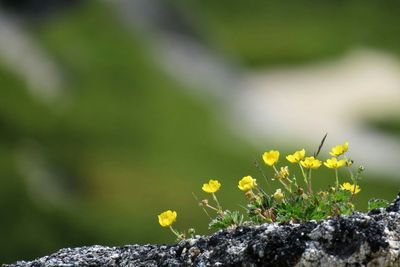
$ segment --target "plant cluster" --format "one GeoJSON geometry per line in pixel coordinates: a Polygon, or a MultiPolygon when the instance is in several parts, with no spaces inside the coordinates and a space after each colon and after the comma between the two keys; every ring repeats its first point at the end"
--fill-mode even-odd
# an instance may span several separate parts
{"type": "MultiPolygon", "coordinates": [[[[247,215],[248,221],[244,221],[245,215],[238,211],[231,211],[222,208],[216,194],[221,188],[220,181],[212,179],[202,185],[202,190],[212,196],[212,201],[206,199],[200,200],[199,205],[210,219],[209,228],[215,230],[235,227],[245,224],[255,224],[277,222],[292,222],[297,223],[312,220],[319,220],[335,216],[350,214],[354,211],[353,199],[361,190],[359,184],[364,167],[360,166],[353,172],[353,161],[347,156],[348,142],[333,147],[330,151],[330,157],[321,162],[318,157],[326,136],[325,136],[320,145],[317,152],[312,156],[307,155],[304,148],[284,157],[291,166],[286,165],[278,166],[280,159],[280,152],[276,150],[271,150],[262,154],[262,159],[266,166],[272,170],[272,177],[268,178],[257,160],[255,163],[265,181],[268,189],[271,180],[278,183],[281,187],[273,191],[269,192],[263,187],[258,184],[256,179],[248,175],[239,180],[237,186],[239,190],[243,191],[248,203],[244,208],[247,215]],[[334,185],[323,191],[315,191],[312,185],[313,173],[322,166],[333,170],[334,185]],[[344,177],[339,177],[339,168],[346,168],[348,174],[346,180],[341,183],[344,177]],[[298,168],[299,178],[291,171],[292,167],[298,168]]],[[[178,239],[184,239],[187,235],[173,229],[172,225],[177,216],[176,212],[169,210],[158,215],[160,226],[169,227],[178,239]]],[[[388,204],[386,200],[374,199],[369,201],[368,205],[370,209],[382,207],[388,204]]],[[[194,229],[189,229],[188,234],[194,235],[194,229]]]]}

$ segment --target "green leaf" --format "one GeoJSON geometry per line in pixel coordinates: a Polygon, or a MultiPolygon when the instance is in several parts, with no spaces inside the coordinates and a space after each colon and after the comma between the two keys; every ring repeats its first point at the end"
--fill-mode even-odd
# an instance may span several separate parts
{"type": "Polygon", "coordinates": [[[226,210],[220,215],[219,215],[214,219],[210,222],[209,227],[210,229],[214,229],[218,230],[223,229],[230,227],[234,227],[242,225],[244,218],[244,217],[240,212],[236,211],[230,212],[232,211],[226,210]]]}
{"type": "Polygon", "coordinates": [[[368,201],[368,211],[370,211],[374,209],[383,208],[384,208],[388,207],[389,203],[387,200],[374,198],[368,201]]]}

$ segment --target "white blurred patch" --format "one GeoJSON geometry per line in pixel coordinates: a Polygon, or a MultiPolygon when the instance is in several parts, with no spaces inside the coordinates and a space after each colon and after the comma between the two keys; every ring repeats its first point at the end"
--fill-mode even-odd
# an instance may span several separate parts
{"type": "Polygon", "coordinates": [[[141,33],[149,44],[148,48],[157,64],[196,96],[213,105],[214,111],[220,113],[224,120],[228,119],[235,132],[258,146],[263,143],[276,144],[275,148],[291,146],[314,151],[325,133],[329,134],[325,149],[345,141],[349,141],[351,154],[358,164],[363,163],[370,171],[397,176],[400,157],[400,140],[391,136],[364,126],[366,118],[400,114],[400,61],[390,54],[371,50],[358,50],[334,60],[285,68],[278,68],[261,71],[253,71],[237,65],[203,45],[196,37],[176,34],[179,30],[171,24],[161,23],[165,17],[174,17],[161,0],[120,0],[114,1],[106,0],[115,6],[123,21],[134,29],[134,34],[141,33]],[[220,104],[216,107],[217,100],[220,104]]]}
{"type": "Polygon", "coordinates": [[[46,102],[51,102],[61,95],[62,81],[61,72],[49,56],[30,36],[17,22],[16,19],[5,13],[0,11],[0,58],[1,64],[16,74],[27,83],[27,86],[33,95],[46,102]]]}
{"type": "Polygon", "coordinates": [[[25,141],[16,149],[15,158],[16,165],[21,175],[25,180],[27,190],[33,201],[37,202],[39,204],[42,202],[46,202],[54,204],[62,204],[66,203],[72,199],[72,192],[68,191],[67,186],[62,181],[61,173],[55,171],[53,167],[49,163],[44,154],[43,154],[39,145],[33,142],[25,141]]]}
{"type": "Polygon", "coordinates": [[[371,169],[392,173],[396,173],[400,155],[400,140],[366,127],[362,124],[367,118],[376,117],[382,117],[392,114],[400,114],[400,62],[390,55],[381,52],[366,50],[358,50],[335,60],[303,66],[284,68],[254,72],[248,72],[245,76],[244,87],[238,93],[233,105],[234,115],[240,122],[235,129],[241,132],[245,132],[259,140],[272,140],[283,143],[301,146],[303,142],[317,146],[325,132],[329,132],[327,146],[338,144],[348,140],[352,157],[358,162],[362,162],[371,169]]]}

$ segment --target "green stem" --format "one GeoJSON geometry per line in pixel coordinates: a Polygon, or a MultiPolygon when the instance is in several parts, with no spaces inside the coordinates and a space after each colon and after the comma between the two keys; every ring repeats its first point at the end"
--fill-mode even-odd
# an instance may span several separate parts
{"type": "Polygon", "coordinates": [[[307,177],[301,164],[302,163],[298,163],[300,167],[304,180],[306,184],[308,184],[307,177]]]}
{"type": "Polygon", "coordinates": [[[205,206],[217,212],[221,211],[220,210],[208,204],[205,206]]]}
{"type": "Polygon", "coordinates": [[[262,168],[261,168],[259,163],[257,159],[255,159],[254,163],[256,168],[257,168],[265,180],[268,187],[270,187],[270,185],[268,180],[262,168]]]}
{"type": "Polygon", "coordinates": [[[213,210],[217,212],[219,212],[219,209],[218,209],[214,207],[209,204],[207,204],[206,207],[213,210]]]}
{"type": "Polygon", "coordinates": [[[287,177],[286,179],[289,183],[289,192],[292,193],[292,187],[293,181],[287,177]]]}
{"type": "Polygon", "coordinates": [[[297,180],[295,176],[293,176],[293,177],[294,184],[297,190],[299,187],[298,183],[297,185],[297,180]]]}
{"type": "Polygon", "coordinates": [[[208,213],[206,209],[204,208],[203,203],[202,205],[200,201],[199,203],[199,200],[197,196],[196,196],[194,192],[192,192],[193,197],[195,198],[196,202],[198,202],[203,210],[210,219],[212,220],[212,218],[208,213]]]}
{"type": "Polygon", "coordinates": [[[339,187],[339,183],[338,170],[339,169],[335,168],[336,183],[336,188],[338,191],[339,187]]]}
{"type": "MultiPolygon", "coordinates": [[[[354,180],[354,174],[351,168],[351,166],[347,166],[347,168],[349,172],[351,180],[355,181],[354,180]]],[[[348,159],[345,155],[344,158],[345,159],[348,161],[348,159]]]]}
{"type": "Polygon", "coordinates": [[[220,211],[222,211],[222,208],[215,194],[213,192],[212,194],[213,198],[216,203],[219,210],[220,211]]]}
{"type": "Polygon", "coordinates": [[[209,218],[210,219],[212,220],[212,218],[204,207],[203,205],[202,208],[205,213],[209,218]]]}
{"type": "Polygon", "coordinates": [[[311,174],[311,168],[309,169],[308,178],[308,189],[310,196],[312,193],[312,189],[311,174]]]}
{"type": "Polygon", "coordinates": [[[178,237],[176,238],[180,238],[181,237],[179,233],[175,230],[174,230],[172,226],[170,225],[169,227],[172,232],[178,237]]]}
{"type": "Polygon", "coordinates": [[[279,175],[279,171],[277,169],[275,165],[273,165],[273,168],[276,174],[279,175]]]}
{"type": "MultiPolygon", "coordinates": [[[[257,185],[256,184],[255,188],[259,194],[263,194],[262,193],[257,185]]],[[[254,195],[254,193],[252,189],[249,191],[252,191],[253,193],[254,195]]]]}
{"type": "Polygon", "coordinates": [[[354,175],[352,169],[351,171],[351,166],[347,167],[348,170],[350,175],[350,179],[353,180],[354,180],[354,175]]]}
{"type": "Polygon", "coordinates": [[[291,189],[290,186],[289,188],[287,184],[282,181],[282,179],[278,179],[280,183],[284,186],[285,189],[291,193],[291,189]]]}

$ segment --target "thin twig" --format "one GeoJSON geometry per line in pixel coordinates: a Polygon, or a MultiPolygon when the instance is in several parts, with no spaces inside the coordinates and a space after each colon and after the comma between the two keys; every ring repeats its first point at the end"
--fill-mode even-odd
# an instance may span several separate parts
{"type": "Polygon", "coordinates": [[[257,158],[254,158],[254,164],[256,168],[256,170],[257,168],[265,180],[267,184],[268,187],[270,187],[270,185],[266,176],[264,172],[260,166],[260,164],[257,158]]]}
{"type": "MultiPolygon", "coordinates": [[[[209,214],[205,208],[203,207],[205,206],[201,206],[203,210],[209,218],[211,221],[213,219],[209,214]]],[[[192,194],[193,196],[197,202],[198,203],[200,203],[198,198],[197,197],[193,191],[192,194]]]]}
{"type": "Polygon", "coordinates": [[[325,141],[328,134],[329,133],[326,133],[321,141],[321,142],[316,153],[314,153],[314,157],[317,157],[319,154],[323,146],[325,141]]]}

